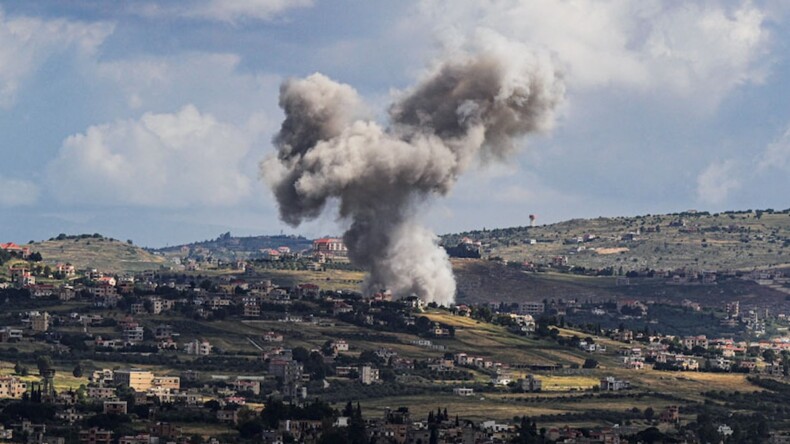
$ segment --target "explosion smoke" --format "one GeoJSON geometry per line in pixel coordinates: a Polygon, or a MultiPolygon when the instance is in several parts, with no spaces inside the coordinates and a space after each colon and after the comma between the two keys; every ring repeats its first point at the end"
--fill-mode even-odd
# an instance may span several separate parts
{"type": "Polygon", "coordinates": [[[551,64],[520,46],[515,48],[494,39],[494,43],[477,55],[462,54],[440,63],[437,69],[391,106],[389,128],[364,118],[362,101],[352,87],[335,82],[320,74],[284,82],[280,92],[280,105],[286,117],[274,140],[278,153],[262,162],[262,171],[277,199],[282,220],[293,226],[319,216],[331,198],[338,198],[340,218],[351,223],[344,236],[351,261],[368,269],[365,291],[389,288],[397,297],[415,294],[425,301],[448,305],[454,301],[456,286],[448,258],[434,234],[414,221],[415,208],[426,198],[447,193],[477,155],[484,159],[503,159],[514,150],[514,139],[527,134],[550,129],[554,119],[554,110],[565,93],[560,77],[551,64]]]}

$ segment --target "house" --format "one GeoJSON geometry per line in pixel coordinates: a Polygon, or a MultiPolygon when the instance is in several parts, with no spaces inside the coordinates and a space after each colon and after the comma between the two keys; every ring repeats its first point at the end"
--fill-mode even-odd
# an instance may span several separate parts
{"type": "Polygon", "coordinates": [[[19,328],[9,327],[0,327],[0,342],[17,342],[22,340],[23,336],[23,330],[19,328]]]}
{"type": "Polygon", "coordinates": [[[191,355],[206,356],[210,355],[213,347],[208,341],[204,340],[200,340],[196,339],[196,340],[189,342],[185,343],[183,349],[185,353],[191,355]]]}
{"type": "Polygon", "coordinates": [[[122,369],[114,371],[113,377],[113,384],[120,385],[131,388],[136,391],[140,392],[144,392],[153,386],[154,374],[150,371],[139,369],[122,369]]]}
{"type": "Polygon", "coordinates": [[[600,380],[600,391],[616,391],[630,389],[631,387],[630,382],[626,380],[619,380],[614,377],[605,377],[600,380]]]}
{"type": "Polygon", "coordinates": [[[313,253],[320,253],[329,256],[347,256],[347,248],[341,239],[333,238],[321,238],[313,241],[313,253]]]}
{"type": "Polygon", "coordinates": [[[30,314],[30,325],[32,330],[38,332],[45,332],[49,329],[50,323],[50,315],[46,312],[38,313],[40,312],[34,312],[30,314]]]}
{"type": "Polygon", "coordinates": [[[235,425],[238,423],[238,409],[234,408],[227,408],[223,409],[217,410],[217,420],[222,423],[229,423],[235,425]]]}
{"type": "Polygon", "coordinates": [[[112,444],[113,438],[112,440],[113,432],[95,427],[92,428],[87,430],[80,430],[79,435],[79,440],[80,444],[112,444]]]}
{"type": "Polygon", "coordinates": [[[526,315],[536,316],[540,316],[544,314],[545,308],[545,304],[541,302],[523,302],[519,304],[519,314],[526,315]]]}
{"type": "Polygon", "coordinates": [[[379,380],[379,371],[377,368],[370,366],[366,365],[360,367],[359,372],[359,379],[361,383],[365,385],[369,385],[379,380]]]}
{"type": "Polygon", "coordinates": [[[122,415],[127,413],[127,401],[120,401],[114,400],[116,401],[104,401],[103,406],[103,413],[106,414],[122,415]]]}
{"type": "Polygon", "coordinates": [[[332,342],[332,348],[337,352],[341,352],[341,351],[345,352],[349,351],[349,347],[348,343],[344,340],[336,340],[332,342]]]}
{"type": "Polygon", "coordinates": [[[28,384],[13,376],[0,376],[0,398],[21,399],[23,395],[27,390],[27,385],[28,384]]]}
{"type": "Polygon", "coordinates": [[[136,344],[140,343],[144,341],[144,327],[134,324],[128,326],[123,330],[123,334],[125,343],[130,344],[136,344]]]}
{"type": "Polygon", "coordinates": [[[527,375],[526,379],[521,381],[521,386],[524,391],[529,392],[540,392],[542,389],[542,381],[536,378],[532,375],[527,375]]]}
{"type": "Polygon", "coordinates": [[[27,259],[30,255],[31,251],[29,247],[23,247],[11,242],[5,243],[0,244],[0,250],[3,250],[13,255],[22,259],[27,259]]]}
{"type": "Polygon", "coordinates": [[[116,387],[90,386],[87,389],[87,397],[92,400],[108,400],[116,398],[116,387]]]}
{"type": "Polygon", "coordinates": [[[460,396],[471,396],[474,394],[474,390],[471,388],[463,388],[459,387],[453,389],[453,394],[460,396]]]}

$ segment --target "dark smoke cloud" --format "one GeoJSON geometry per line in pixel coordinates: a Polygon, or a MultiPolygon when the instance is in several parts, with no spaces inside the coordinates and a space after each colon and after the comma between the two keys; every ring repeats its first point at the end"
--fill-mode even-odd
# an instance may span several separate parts
{"type": "Polygon", "coordinates": [[[447,256],[437,244],[437,237],[414,221],[415,210],[426,198],[447,193],[476,157],[502,159],[514,150],[514,140],[529,133],[549,129],[564,90],[560,77],[550,64],[519,46],[514,47],[495,41],[480,55],[460,55],[439,64],[433,73],[391,105],[389,128],[359,117],[365,114],[357,93],[350,86],[337,83],[317,73],[305,79],[285,81],[281,89],[280,105],[287,116],[274,142],[279,152],[262,163],[262,172],[274,191],[283,221],[293,226],[320,215],[329,199],[336,198],[339,203],[339,217],[351,223],[344,236],[351,260],[369,271],[365,286],[368,292],[385,288],[400,296],[415,294],[424,300],[447,304],[453,303],[456,286],[447,256]]]}

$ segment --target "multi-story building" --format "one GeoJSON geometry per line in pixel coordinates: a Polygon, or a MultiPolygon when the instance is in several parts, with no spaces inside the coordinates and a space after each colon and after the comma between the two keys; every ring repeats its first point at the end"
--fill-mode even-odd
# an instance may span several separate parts
{"type": "Polygon", "coordinates": [[[176,376],[154,376],[152,383],[153,386],[169,390],[180,390],[180,377],[176,376]]]}
{"type": "Polygon", "coordinates": [[[536,316],[540,316],[544,314],[545,308],[544,303],[540,302],[523,302],[519,304],[519,314],[529,315],[536,316]]]}
{"type": "Polygon", "coordinates": [[[111,444],[113,440],[113,432],[95,427],[87,430],[81,430],[79,433],[79,440],[81,444],[111,444]]]}
{"type": "Polygon", "coordinates": [[[44,332],[48,331],[50,324],[50,315],[46,312],[35,312],[30,314],[30,324],[33,331],[40,332],[44,332]]]}
{"type": "Polygon", "coordinates": [[[315,253],[319,253],[327,255],[340,256],[347,256],[347,248],[341,239],[333,238],[321,238],[313,241],[313,250],[315,253]]]}
{"type": "Polygon", "coordinates": [[[125,343],[131,344],[135,344],[140,343],[144,341],[144,327],[134,324],[126,327],[123,332],[124,338],[125,343]]]}
{"type": "Polygon", "coordinates": [[[136,391],[143,392],[147,390],[153,386],[154,375],[152,372],[140,369],[122,369],[114,371],[113,380],[114,384],[131,388],[136,391]]]}
{"type": "Polygon", "coordinates": [[[27,384],[24,382],[13,376],[0,376],[0,398],[5,398],[20,399],[27,390],[27,384]]]}
{"type": "Polygon", "coordinates": [[[195,341],[188,342],[184,344],[184,352],[191,355],[206,356],[210,355],[213,347],[208,341],[204,340],[193,340],[195,341]]]}
{"type": "Polygon", "coordinates": [[[103,406],[103,413],[107,414],[122,415],[127,413],[127,401],[121,401],[115,400],[113,401],[104,401],[103,406]]]}
{"type": "Polygon", "coordinates": [[[361,366],[359,369],[359,379],[361,383],[365,385],[369,385],[379,380],[379,371],[377,368],[370,366],[361,366]]]}

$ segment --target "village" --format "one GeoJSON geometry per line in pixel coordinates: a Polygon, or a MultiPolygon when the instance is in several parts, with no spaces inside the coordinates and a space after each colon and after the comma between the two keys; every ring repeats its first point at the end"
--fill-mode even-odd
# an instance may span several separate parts
{"type": "MultiPolygon", "coordinates": [[[[509,442],[521,436],[541,442],[617,442],[644,432],[693,437],[693,422],[681,400],[658,403],[648,413],[621,412],[617,421],[591,428],[574,428],[544,416],[511,420],[449,416],[445,405],[425,418],[414,417],[415,406],[406,405],[374,415],[360,413],[357,403],[378,391],[419,380],[421,389],[461,400],[557,393],[558,375],[581,375],[586,384],[568,388],[576,396],[643,396],[649,389],[640,375],[651,372],[733,374],[783,381],[790,373],[790,336],[766,334],[766,320],[778,331],[787,331],[785,314],[742,312],[737,300],[720,307],[706,307],[685,298],[676,307],[690,313],[717,312],[710,322],[736,329],[740,333],[716,338],[701,334],[681,336],[661,333],[659,325],[630,330],[623,323],[645,317],[658,302],[623,299],[619,301],[542,300],[538,297],[517,304],[497,303],[443,307],[425,304],[416,297],[394,300],[387,291],[365,297],[355,292],[322,290],[320,281],[282,288],[257,269],[302,258],[285,247],[263,251],[261,260],[220,263],[184,259],[179,270],[152,270],[135,274],[113,274],[94,269],[78,270],[71,264],[49,264],[28,248],[10,243],[1,246],[8,258],[9,281],[1,284],[6,306],[37,307],[4,312],[0,329],[0,359],[13,367],[0,379],[0,398],[6,398],[0,419],[6,439],[39,443],[117,443],[194,442],[207,439],[223,443],[217,437],[184,431],[185,425],[206,422],[226,427],[225,439],[314,442],[331,433],[362,433],[379,442],[509,442]],[[490,324],[515,338],[547,342],[570,354],[561,360],[534,360],[518,354],[495,355],[455,340],[469,322],[490,324]],[[241,333],[233,341],[211,330],[219,323],[257,327],[256,334],[241,333]],[[594,322],[570,324],[581,315],[588,320],[609,315],[622,323],[616,328],[605,328],[594,322]],[[323,343],[305,341],[305,331],[324,330],[323,343]],[[56,376],[65,372],[81,383],[65,388],[56,376]],[[342,324],[361,331],[350,335],[342,324]],[[351,404],[342,410],[328,403],[351,404]],[[111,367],[96,366],[101,362],[115,362],[111,367]],[[273,405],[289,406],[272,413],[273,405]],[[536,420],[552,427],[535,427],[536,420]]],[[[340,239],[318,239],[308,253],[311,268],[348,262],[340,239]]],[[[716,433],[726,439],[737,424],[716,423],[716,433]]],[[[782,281],[787,276],[763,273],[759,277],[782,281]]]]}

